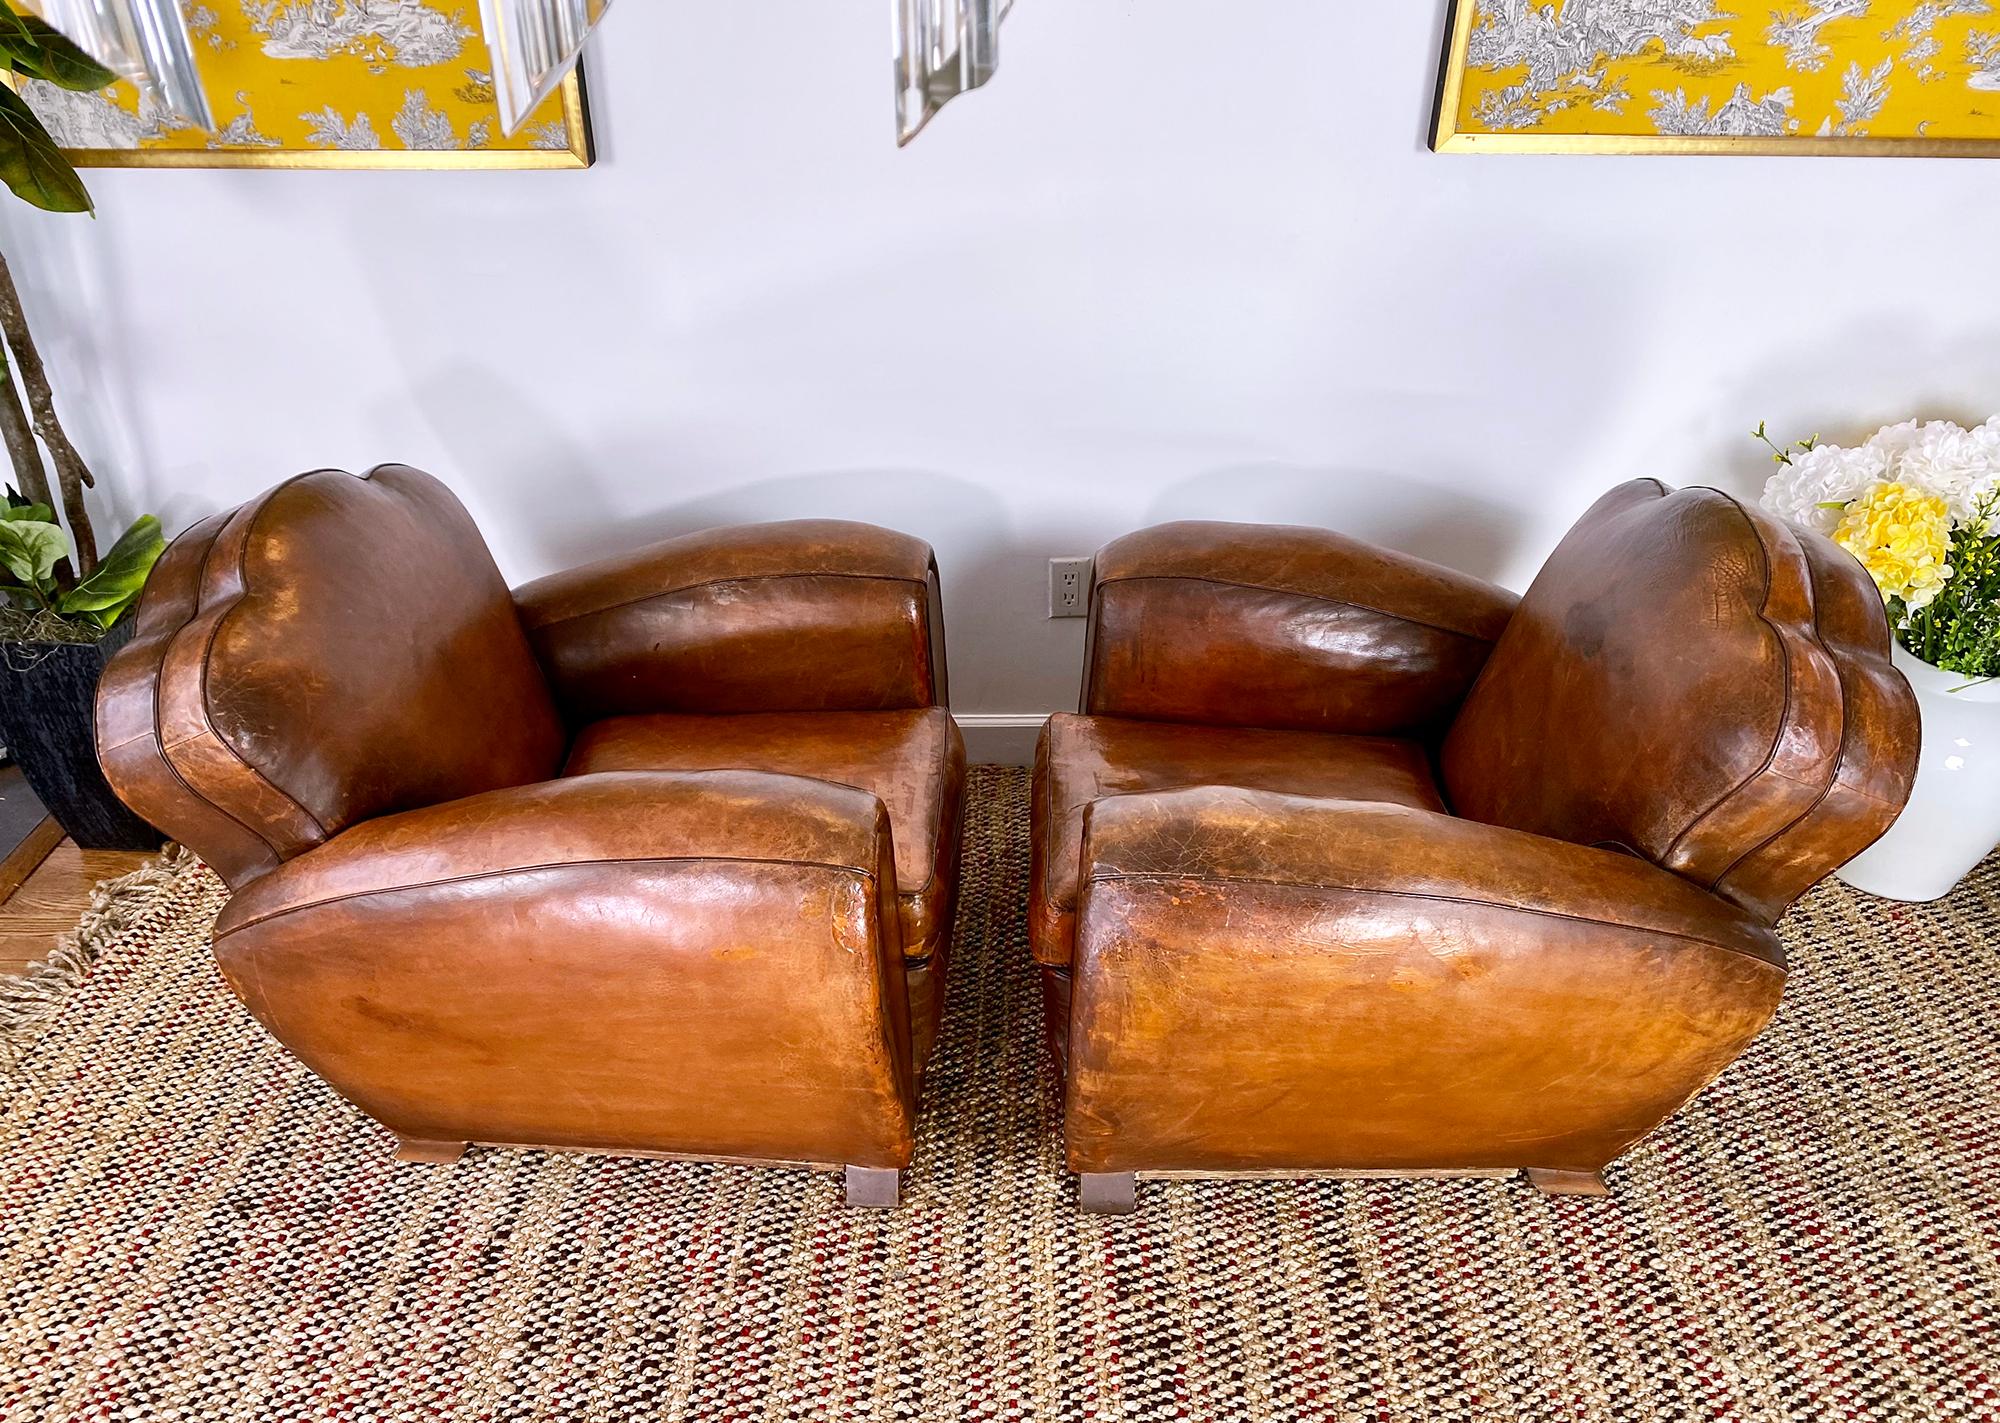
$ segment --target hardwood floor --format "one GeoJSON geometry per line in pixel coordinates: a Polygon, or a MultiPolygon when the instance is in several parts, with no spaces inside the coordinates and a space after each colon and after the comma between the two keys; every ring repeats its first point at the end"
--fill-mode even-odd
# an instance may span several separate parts
{"type": "Polygon", "coordinates": [[[53,820],[43,820],[0,865],[0,975],[17,975],[49,954],[60,935],[73,930],[90,901],[91,891],[99,881],[134,871],[151,856],[144,852],[83,851],[64,836],[53,820]]]}

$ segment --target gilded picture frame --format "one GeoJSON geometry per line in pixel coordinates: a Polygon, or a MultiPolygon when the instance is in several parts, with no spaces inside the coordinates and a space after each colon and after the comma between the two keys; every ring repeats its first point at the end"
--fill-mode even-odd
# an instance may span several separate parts
{"type": "Polygon", "coordinates": [[[149,104],[123,82],[100,94],[68,94],[30,80],[17,86],[76,167],[115,167],[418,170],[581,169],[595,161],[585,84],[579,64],[513,136],[500,135],[484,39],[459,8],[446,9],[434,0],[394,0],[362,6],[345,0],[311,8],[244,0],[210,0],[194,10],[198,61],[219,128],[213,134],[193,129],[149,104]],[[122,147],[75,141],[84,134],[142,140],[122,147]]]}
{"type": "Polygon", "coordinates": [[[1728,0],[1682,0],[1675,20],[1661,20],[1661,6],[1631,2],[1628,27],[1620,30],[1622,0],[1597,0],[1589,8],[1590,38],[1563,35],[1563,12],[1570,0],[1453,0],[1439,75],[1430,146],[1440,153],[1964,157],[2000,158],[2000,4],[1990,0],[1781,0],[1773,7],[1724,8],[1728,0]],[[1611,44],[1584,55],[1579,43],[1611,44]],[[1476,39],[1487,52],[1481,64],[1474,56],[1476,39]]]}

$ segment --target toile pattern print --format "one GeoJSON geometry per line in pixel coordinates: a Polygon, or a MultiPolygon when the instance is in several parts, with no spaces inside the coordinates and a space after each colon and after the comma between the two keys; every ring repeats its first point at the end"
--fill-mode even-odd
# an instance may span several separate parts
{"type": "Polygon", "coordinates": [[[1599,0],[1459,0],[1475,9],[1469,30],[1463,33],[1463,80],[1453,121],[1457,133],[1787,139],[1903,139],[2000,140],[2000,0],[1599,0]]]}
{"type": "Polygon", "coordinates": [[[21,93],[65,149],[203,149],[226,153],[565,150],[573,147],[572,123],[560,94],[551,97],[513,136],[501,136],[488,60],[473,0],[193,0],[183,6],[218,126],[210,133],[168,113],[126,82],[100,93],[73,93],[36,81],[24,81],[21,93]]]}

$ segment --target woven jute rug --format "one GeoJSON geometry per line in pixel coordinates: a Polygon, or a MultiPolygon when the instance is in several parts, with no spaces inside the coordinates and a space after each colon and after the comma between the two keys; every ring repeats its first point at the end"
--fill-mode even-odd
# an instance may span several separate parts
{"type": "Polygon", "coordinates": [[[478,1149],[453,1168],[394,1165],[390,1138],[294,1063],[237,1005],[213,969],[205,941],[224,890],[207,869],[185,860],[105,890],[77,949],[0,1014],[15,1059],[0,1080],[0,1419],[15,1420],[601,1419],[886,1420],[1912,1420],[2000,1418],[2000,1040],[2000,871],[1993,863],[1945,904],[1910,908],[1823,887],[1786,921],[1794,972],[1778,1023],[1726,1077],[1611,1173],[1612,1199],[1552,1198],[1500,1181],[1147,1183],[1132,1219],[1082,1217],[1063,1173],[1024,928],[1028,801],[1022,772],[978,769],[971,798],[955,982],[904,1208],[889,1214],[844,1210],[833,1178],[806,1173],[478,1149]]]}

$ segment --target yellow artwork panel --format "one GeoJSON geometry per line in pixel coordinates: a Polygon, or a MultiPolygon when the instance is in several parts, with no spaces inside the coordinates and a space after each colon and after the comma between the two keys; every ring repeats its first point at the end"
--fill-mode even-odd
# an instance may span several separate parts
{"type": "Polygon", "coordinates": [[[1457,0],[1441,92],[1435,146],[1454,150],[1943,153],[2000,155],[2000,0],[1596,0],[1457,0]]]}
{"type": "Polygon", "coordinates": [[[406,167],[578,167],[591,161],[581,84],[574,76],[511,136],[502,134],[477,7],[423,0],[197,0],[183,7],[217,128],[211,133],[176,117],[123,81],[102,93],[76,94],[33,80],[20,84],[23,96],[71,158],[80,165],[406,167]]]}

